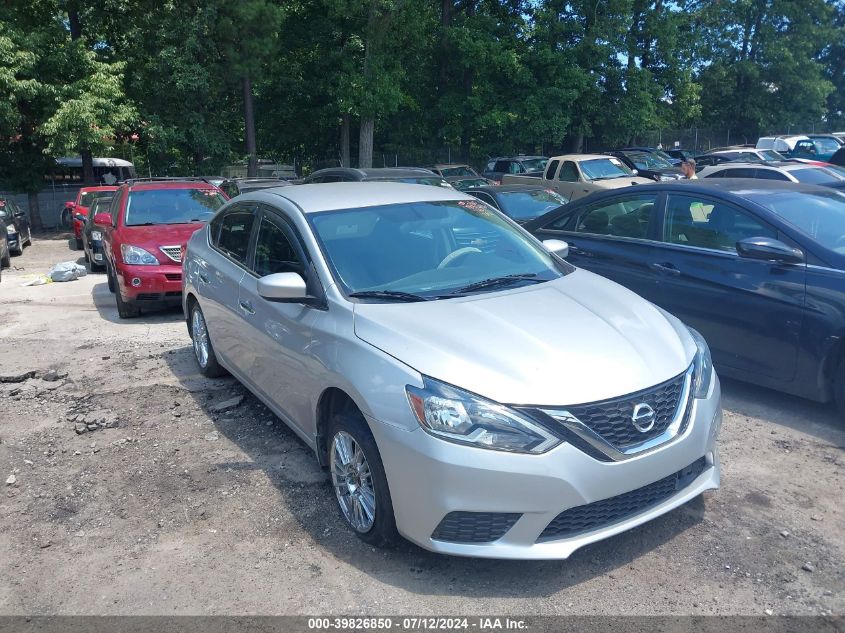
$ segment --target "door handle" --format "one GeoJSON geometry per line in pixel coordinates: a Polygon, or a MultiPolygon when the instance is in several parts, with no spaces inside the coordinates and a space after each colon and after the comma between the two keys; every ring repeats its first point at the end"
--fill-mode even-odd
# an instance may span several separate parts
{"type": "Polygon", "coordinates": [[[573,254],[581,255],[585,255],[587,253],[583,249],[576,245],[570,242],[569,245],[569,252],[573,254]]]}
{"type": "Polygon", "coordinates": [[[198,278],[200,282],[204,284],[208,284],[209,283],[209,279],[208,278],[205,274],[200,272],[199,274],[198,272],[198,278]]]}
{"type": "Polygon", "coordinates": [[[251,302],[243,300],[239,300],[239,305],[242,310],[251,315],[256,313],[251,302]]]}
{"type": "Polygon", "coordinates": [[[673,264],[669,263],[652,263],[649,267],[660,272],[666,274],[673,276],[678,276],[682,273],[673,264]]]}

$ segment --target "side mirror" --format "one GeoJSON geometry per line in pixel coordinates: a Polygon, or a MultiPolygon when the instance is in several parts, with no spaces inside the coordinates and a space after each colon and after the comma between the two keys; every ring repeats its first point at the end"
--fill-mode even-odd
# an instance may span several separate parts
{"type": "Polygon", "coordinates": [[[569,246],[567,242],[555,239],[549,239],[542,242],[547,251],[560,257],[561,258],[566,258],[569,253],[569,246]]]}
{"type": "Polygon", "coordinates": [[[112,216],[108,213],[97,213],[93,219],[95,225],[103,227],[112,227],[112,216]]]}
{"type": "Polygon", "coordinates": [[[80,213],[75,213],[74,215],[74,219],[83,222],[86,220],[86,216],[80,213]]]}
{"type": "Polygon", "coordinates": [[[76,203],[73,201],[69,201],[65,203],[65,207],[69,209],[72,209],[76,207],[76,203]]]}
{"type": "Polygon", "coordinates": [[[639,173],[638,169],[633,169],[632,171],[632,175],[634,176],[638,176],[639,174],[639,173]]]}
{"type": "Polygon", "coordinates": [[[14,214],[14,217],[24,217],[26,216],[26,212],[23,211],[19,211],[14,214]]]}
{"type": "Polygon", "coordinates": [[[737,251],[740,256],[750,259],[794,264],[804,262],[804,254],[800,249],[791,247],[781,241],[767,237],[751,237],[738,241],[736,244],[737,251]]]}
{"type": "Polygon", "coordinates": [[[306,282],[298,273],[290,272],[271,274],[260,278],[257,283],[257,290],[259,295],[268,301],[281,302],[300,302],[309,299],[306,288],[306,282]]]}

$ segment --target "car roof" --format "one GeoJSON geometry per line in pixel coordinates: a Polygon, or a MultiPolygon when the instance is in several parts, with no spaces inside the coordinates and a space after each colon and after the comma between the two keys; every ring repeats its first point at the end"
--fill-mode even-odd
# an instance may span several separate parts
{"type": "Polygon", "coordinates": [[[612,157],[605,154],[565,154],[556,156],[550,158],[550,160],[568,160],[578,162],[586,160],[603,159],[607,160],[612,157]]]}
{"type": "Polygon", "coordinates": [[[466,167],[471,168],[471,166],[465,163],[446,163],[442,164],[435,164],[432,166],[434,169],[453,168],[462,167],[466,167]]]}
{"type": "Polygon", "coordinates": [[[148,180],[144,181],[130,180],[126,183],[131,191],[155,190],[170,189],[218,189],[213,185],[201,179],[183,179],[175,178],[166,180],[148,180]]]}
{"type": "Polygon", "coordinates": [[[117,185],[108,185],[104,186],[85,186],[81,187],[80,192],[84,193],[86,192],[109,191],[115,191],[120,187],[117,185]]]}
{"type": "Polygon", "coordinates": [[[298,206],[303,213],[360,208],[406,203],[457,200],[474,200],[471,196],[451,188],[428,185],[387,182],[339,182],[277,187],[259,190],[251,194],[244,194],[251,196],[273,195],[281,197],[298,206]]]}
{"type": "Polygon", "coordinates": [[[525,191],[544,191],[550,189],[543,185],[519,184],[504,184],[502,185],[488,185],[477,187],[473,187],[470,191],[474,192],[477,191],[487,192],[493,195],[501,193],[509,193],[525,191]]]}
{"type": "Polygon", "coordinates": [[[312,177],[323,174],[352,174],[362,178],[412,177],[439,176],[430,170],[418,167],[367,168],[332,167],[314,171],[309,177],[312,177]]]}

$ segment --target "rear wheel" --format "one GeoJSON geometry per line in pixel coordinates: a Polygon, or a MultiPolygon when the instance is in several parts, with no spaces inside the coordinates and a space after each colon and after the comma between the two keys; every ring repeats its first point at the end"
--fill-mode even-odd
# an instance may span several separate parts
{"type": "Polygon", "coordinates": [[[10,251],[7,245],[6,252],[0,260],[0,268],[9,268],[11,265],[10,251]]]}
{"type": "Polygon", "coordinates": [[[841,416],[845,417],[845,358],[840,360],[839,365],[835,374],[833,387],[835,403],[841,416]]]}
{"type": "Polygon", "coordinates": [[[191,326],[190,330],[195,357],[199,366],[201,373],[207,377],[213,378],[225,375],[226,371],[218,362],[211,342],[203,312],[198,303],[194,302],[191,308],[191,326]]]}
{"type": "Polygon", "coordinates": [[[335,414],[330,422],[328,438],[329,446],[329,464],[332,483],[342,516],[347,524],[362,540],[371,545],[385,547],[393,546],[398,538],[391,498],[381,458],[373,436],[359,412],[335,414]]]}
{"type": "Polygon", "coordinates": [[[115,294],[118,312],[119,317],[123,319],[138,317],[141,313],[140,308],[130,303],[123,300],[122,295],[118,288],[115,292],[115,294]]]}
{"type": "Polygon", "coordinates": [[[76,250],[82,250],[83,248],[83,243],[81,238],[76,238],[75,241],[75,246],[76,250]]]}

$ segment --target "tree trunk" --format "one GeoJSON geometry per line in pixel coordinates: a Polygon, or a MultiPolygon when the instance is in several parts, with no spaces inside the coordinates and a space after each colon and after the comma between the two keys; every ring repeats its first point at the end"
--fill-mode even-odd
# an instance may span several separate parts
{"type": "Polygon", "coordinates": [[[375,122],[373,117],[368,117],[361,120],[359,139],[359,168],[372,168],[374,129],[375,122]]]}
{"type": "Polygon", "coordinates": [[[242,78],[243,92],[246,151],[248,155],[248,165],[247,176],[252,177],[257,176],[257,156],[255,132],[255,122],[253,108],[253,98],[250,79],[247,75],[242,78]]]}
{"type": "Polygon", "coordinates": [[[43,223],[40,214],[40,209],[38,197],[38,192],[29,192],[28,195],[29,219],[32,230],[36,231],[41,231],[43,228],[43,223]]]}
{"type": "Polygon", "coordinates": [[[347,113],[342,115],[341,134],[341,161],[343,167],[351,167],[350,154],[350,115],[347,113]]]}
{"type": "Polygon", "coordinates": [[[95,179],[93,164],[93,156],[91,150],[81,150],[80,152],[82,163],[82,177],[84,185],[93,185],[98,184],[95,179]]]}

